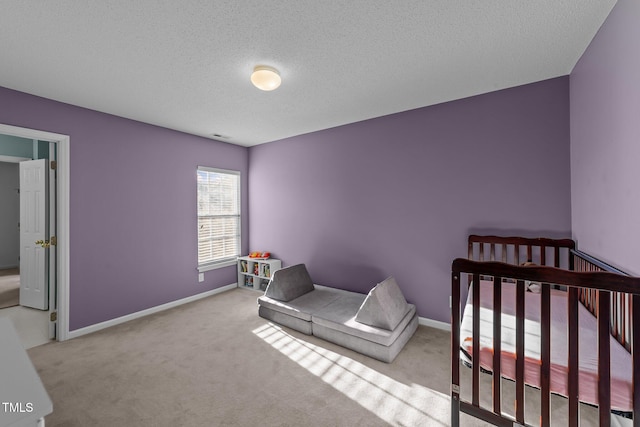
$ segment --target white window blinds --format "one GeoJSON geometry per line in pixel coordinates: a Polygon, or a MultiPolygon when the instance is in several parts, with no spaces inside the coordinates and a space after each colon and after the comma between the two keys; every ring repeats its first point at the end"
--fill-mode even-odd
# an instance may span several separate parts
{"type": "Polygon", "coordinates": [[[240,172],[202,167],[198,167],[197,176],[198,252],[198,267],[200,271],[206,270],[230,264],[240,255],[241,236],[240,229],[241,220],[240,211],[240,172]]]}

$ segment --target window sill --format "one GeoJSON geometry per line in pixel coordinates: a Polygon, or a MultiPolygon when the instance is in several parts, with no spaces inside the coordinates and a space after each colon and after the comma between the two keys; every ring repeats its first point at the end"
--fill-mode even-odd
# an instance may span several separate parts
{"type": "Polygon", "coordinates": [[[202,265],[197,267],[197,269],[200,273],[208,271],[226,267],[236,265],[237,261],[235,259],[231,259],[231,260],[222,261],[217,263],[209,264],[202,265]]]}

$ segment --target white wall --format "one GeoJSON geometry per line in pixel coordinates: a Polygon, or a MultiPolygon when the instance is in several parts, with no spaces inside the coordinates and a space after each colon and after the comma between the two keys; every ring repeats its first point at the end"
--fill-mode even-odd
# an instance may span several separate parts
{"type": "Polygon", "coordinates": [[[19,232],[18,228],[19,216],[19,196],[18,192],[19,184],[19,167],[18,163],[12,163],[0,162],[0,269],[7,268],[17,267],[19,263],[18,259],[19,255],[19,232]]]}

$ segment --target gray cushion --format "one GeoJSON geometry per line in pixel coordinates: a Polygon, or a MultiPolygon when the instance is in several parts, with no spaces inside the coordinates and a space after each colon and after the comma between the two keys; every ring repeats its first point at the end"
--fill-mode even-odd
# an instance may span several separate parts
{"type": "Polygon", "coordinates": [[[265,292],[265,296],[281,301],[289,301],[314,290],[314,285],[304,264],[300,264],[284,268],[275,272],[265,292]]]}
{"type": "Polygon", "coordinates": [[[346,292],[342,290],[317,285],[314,290],[290,301],[280,301],[263,295],[258,298],[258,305],[276,311],[307,321],[311,322],[312,314],[342,297],[346,292]]]}
{"type": "MultiPolygon", "coordinates": [[[[326,326],[313,322],[313,335],[379,360],[384,362],[391,363],[412,336],[417,328],[418,324],[418,317],[414,310],[408,314],[406,318],[407,322],[403,320],[394,332],[386,332],[393,335],[392,339],[386,344],[382,344],[359,336],[343,332],[330,326],[326,326]]],[[[367,325],[359,324],[363,328],[369,328],[367,325]]],[[[380,329],[374,329],[382,333],[385,332],[380,329]]]]}
{"type": "MultiPolygon", "coordinates": [[[[408,304],[408,312],[393,330],[389,330],[364,324],[355,320],[358,309],[366,296],[362,294],[350,293],[312,314],[313,332],[315,334],[316,326],[320,325],[350,337],[359,338],[382,345],[387,346],[391,345],[406,326],[415,314],[415,306],[408,304]]],[[[354,349],[354,347],[347,345],[347,347],[354,349]]]]}
{"type": "Polygon", "coordinates": [[[259,316],[263,318],[298,331],[308,335],[312,335],[312,324],[310,321],[306,321],[271,309],[265,306],[259,306],[259,316]]]}
{"type": "Polygon", "coordinates": [[[407,313],[409,311],[409,307],[401,291],[393,277],[390,277],[378,284],[371,290],[360,307],[355,318],[356,321],[370,326],[382,328],[390,331],[394,330],[407,313]]]}

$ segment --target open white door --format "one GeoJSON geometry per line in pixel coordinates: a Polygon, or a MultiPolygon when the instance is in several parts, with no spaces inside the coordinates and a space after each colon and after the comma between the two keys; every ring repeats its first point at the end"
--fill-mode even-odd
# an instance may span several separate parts
{"type": "Polygon", "coordinates": [[[48,217],[48,200],[47,196],[48,182],[48,165],[46,159],[23,161],[19,164],[20,180],[20,305],[47,311],[49,306],[48,283],[48,217]]]}

